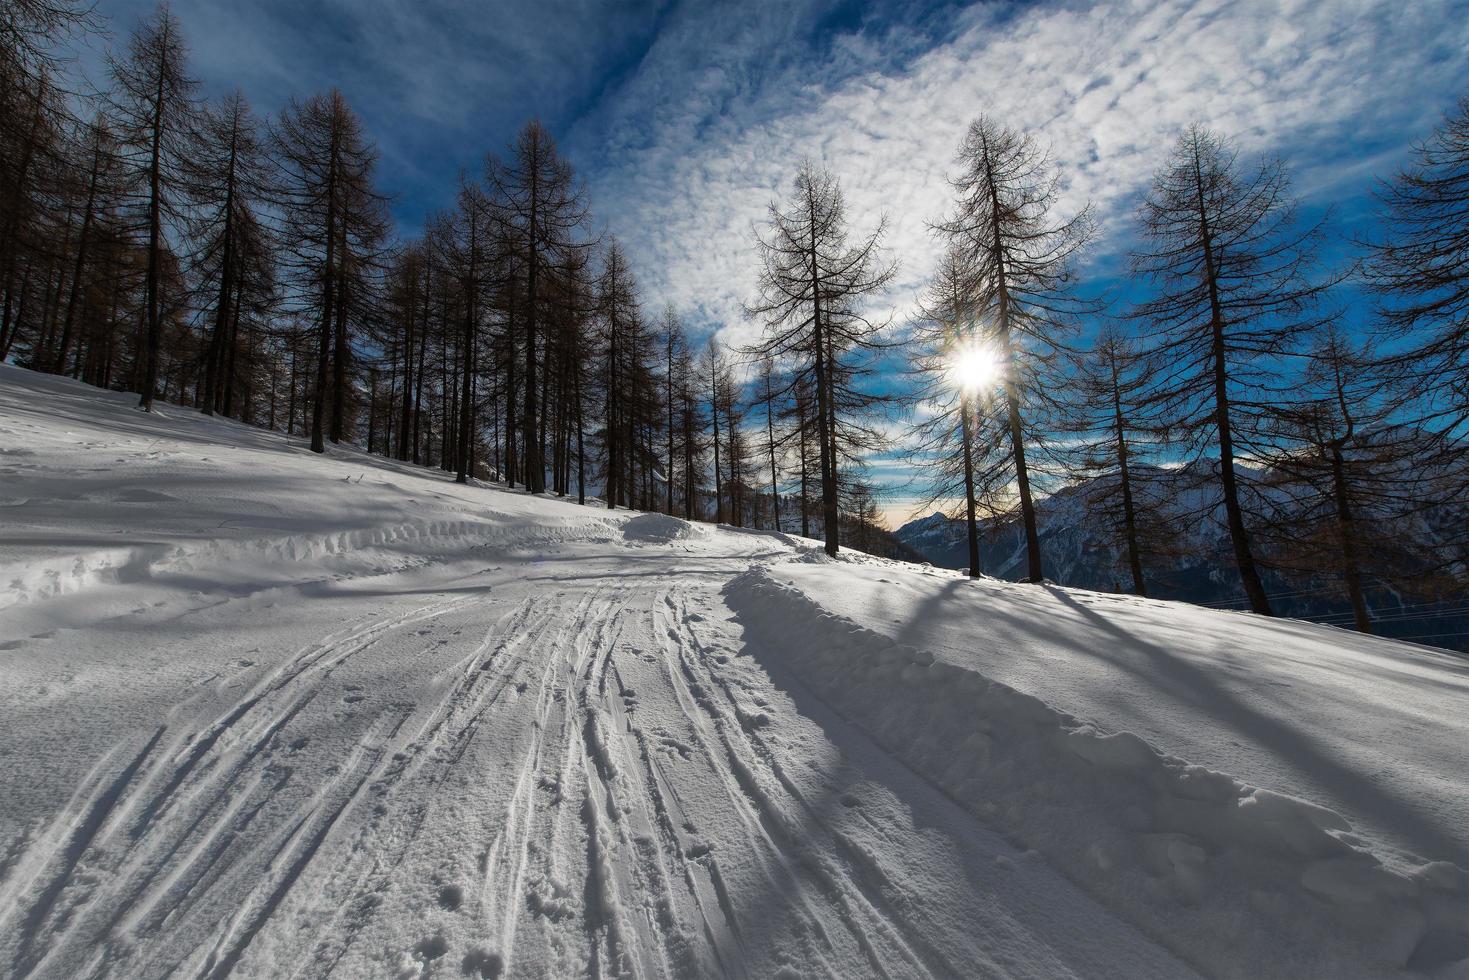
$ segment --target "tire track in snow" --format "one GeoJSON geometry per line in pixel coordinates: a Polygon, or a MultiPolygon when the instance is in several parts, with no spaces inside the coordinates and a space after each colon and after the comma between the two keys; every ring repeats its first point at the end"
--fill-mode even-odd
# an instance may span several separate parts
{"type": "Polygon", "coordinates": [[[200,980],[225,980],[234,970],[254,939],[278,909],[340,819],[358,800],[384,754],[384,747],[397,732],[396,725],[376,744],[360,742],[342,771],[321,795],[320,800],[293,829],[285,845],[272,858],[268,866],[274,869],[278,861],[286,865],[274,881],[266,881],[250,896],[241,912],[231,921],[197,973],[200,980]]]}
{"type": "Polygon", "coordinates": [[[633,642],[646,643],[652,633],[648,591],[626,587],[590,590],[574,603],[559,595],[555,601],[563,626],[548,642],[528,720],[530,735],[518,749],[511,791],[489,847],[474,904],[482,921],[492,926],[487,948],[506,972],[520,967],[516,936],[530,923],[540,923],[535,936],[569,971],[594,976],[685,976],[724,972],[713,955],[702,955],[687,936],[703,933],[691,886],[669,870],[668,860],[679,853],[659,826],[661,805],[641,775],[644,758],[621,702],[624,692],[615,663],[633,642]],[[579,895],[572,886],[573,872],[582,882],[579,895]]]}
{"type": "Polygon", "coordinates": [[[586,683],[581,693],[584,778],[589,789],[581,810],[588,841],[588,895],[595,898],[614,975],[663,976],[687,975],[680,920],[661,853],[653,844],[652,802],[635,779],[636,769],[626,762],[622,735],[626,725],[618,725],[617,697],[609,696],[608,680],[614,675],[613,659],[629,618],[643,619],[641,610],[629,614],[625,609],[614,634],[602,642],[598,660],[588,667],[586,683]]]}
{"type": "Polygon", "coordinates": [[[609,674],[616,688],[613,696],[603,696],[610,710],[611,729],[619,735],[624,751],[636,761],[622,769],[628,793],[638,804],[627,808],[636,860],[633,868],[642,870],[651,891],[659,897],[656,910],[661,920],[666,969],[674,976],[699,975],[739,976],[744,974],[742,962],[729,947],[738,941],[738,927],[732,911],[712,882],[712,858],[706,845],[698,855],[689,855],[700,848],[684,840],[678,826],[689,822],[676,814],[678,807],[669,780],[649,748],[646,734],[634,721],[635,710],[628,703],[636,698],[623,682],[620,669],[613,662],[609,674]],[[680,931],[696,924],[708,948],[701,949],[680,931]]]}
{"type": "Polygon", "coordinates": [[[37,956],[32,950],[45,922],[52,912],[85,853],[89,850],[119,799],[159,742],[166,729],[160,727],[123,771],[93,799],[71,831],[64,851],[59,855],[60,869],[42,889],[17,927],[19,939],[12,961],[12,969],[16,977],[26,977],[45,955],[37,956]]]}
{"type": "MultiPolygon", "coordinates": [[[[766,890],[795,898],[789,911],[801,918],[803,935],[815,938],[819,945],[806,941],[803,955],[832,977],[841,975],[839,950],[824,923],[833,918],[850,937],[877,976],[887,976],[869,943],[839,905],[839,896],[827,882],[810,882],[804,869],[805,855],[797,852],[750,770],[738,757],[725,729],[725,720],[710,700],[687,662],[685,626],[688,610],[670,594],[660,596],[659,622],[665,674],[704,758],[721,779],[733,811],[742,818],[752,849],[764,859],[766,890]]],[[[738,920],[739,914],[735,901],[721,885],[721,903],[730,917],[738,920]]],[[[717,872],[718,864],[711,864],[711,872],[717,872]]]]}

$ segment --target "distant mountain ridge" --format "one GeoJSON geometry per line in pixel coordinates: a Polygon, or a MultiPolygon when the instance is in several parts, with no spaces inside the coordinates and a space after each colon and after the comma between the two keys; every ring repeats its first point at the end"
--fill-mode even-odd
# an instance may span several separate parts
{"type": "MultiPolygon", "coordinates": [[[[1214,509],[1208,488],[1195,484],[1174,495],[1162,509],[1169,529],[1166,554],[1146,556],[1142,564],[1149,596],[1229,608],[1245,608],[1224,525],[1210,514],[1214,509]]],[[[1045,576],[1058,584],[1104,592],[1132,592],[1123,543],[1089,507],[1105,476],[1064,488],[1036,503],[1045,576]]],[[[1369,592],[1375,633],[1469,652],[1469,610],[1463,602],[1427,603],[1377,587],[1369,592]]],[[[1350,608],[1336,581],[1323,577],[1290,575],[1266,569],[1262,574],[1277,615],[1350,626],[1350,608]]],[[[938,566],[963,570],[968,564],[965,521],[936,512],[903,525],[893,535],[938,566]]],[[[981,572],[1015,582],[1025,577],[1026,559],[1024,531],[1017,516],[980,520],[981,572]]]]}

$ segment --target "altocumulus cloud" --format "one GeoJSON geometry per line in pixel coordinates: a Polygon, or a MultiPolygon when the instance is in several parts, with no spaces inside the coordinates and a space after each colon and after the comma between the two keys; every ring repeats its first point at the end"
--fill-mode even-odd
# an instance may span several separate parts
{"type": "MultiPolygon", "coordinates": [[[[363,115],[383,154],[382,180],[404,232],[413,233],[428,211],[451,204],[456,172],[478,173],[485,152],[501,149],[526,117],[539,116],[557,133],[590,184],[598,213],[627,245],[650,305],[672,301],[701,329],[724,329],[735,342],[752,335],[738,311],[755,278],[750,229],[806,156],[827,164],[842,178],[853,223],[861,231],[885,212],[891,219],[889,242],[903,266],[889,303],[901,313],[923,281],[935,250],[925,227],[946,206],[945,172],[964,127],[980,111],[1039,133],[1065,175],[1068,208],[1092,200],[1105,226],[1098,262],[1125,245],[1130,205],[1180,128],[1195,119],[1235,135],[1244,149],[1281,151],[1295,160],[1301,189],[1360,213],[1372,175],[1387,172],[1469,84],[1463,52],[1469,48],[1469,2],[1459,0],[1122,0],[1118,2],[952,3],[911,0],[790,0],[780,3],[703,3],[692,0],[502,0],[190,0],[174,3],[190,41],[193,67],[211,94],[241,86],[261,111],[276,112],[288,98],[339,85],[363,115]]],[[[120,36],[154,0],[98,0],[120,36]]],[[[101,77],[95,50],[81,59],[89,75],[101,77]]]]}
{"type": "Polygon", "coordinates": [[[914,28],[909,19],[836,27],[821,37],[819,12],[807,6],[778,16],[723,8],[671,17],[635,72],[570,132],[569,144],[589,161],[598,210],[628,244],[649,298],[670,301],[736,343],[753,335],[738,313],[755,275],[750,229],[806,156],[829,165],[842,179],[854,225],[861,231],[885,212],[891,220],[888,240],[903,267],[890,301],[901,312],[921,284],[935,251],[926,226],[946,205],[945,172],[965,125],[981,111],[1040,134],[1064,174],[1067,208],[1093,201],[1104,228],[1101,256],[1125,246],[1132,204],[1182,127],[1196,120],[1235,136],[1244,151],[1282,152],[1297,165],[1299,189],[1325,200],[1364,199],[1372,174],[1389,171],[1466,86],[1463,51],[1469,50],[1469,4],[1445,0],[1408,4],[1383,0],[1197,0],[1134,0],[1099,4],[986,4],[944,9],[914,28]]]}

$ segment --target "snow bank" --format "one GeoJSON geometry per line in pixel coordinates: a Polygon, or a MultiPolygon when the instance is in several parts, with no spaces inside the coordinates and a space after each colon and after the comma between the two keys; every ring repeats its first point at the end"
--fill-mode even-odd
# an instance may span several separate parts
{"type": "Polygon", "coordinates": [[[539,528],[508,529],[497,523],[463,520],[420,521],[323,533],[256,538],[206,539],[188,542],[154,543],[98,550],[7,568],[0,583],[0,607],[72,594],[99,585],[135,582],[160,576],[230,566],[237,573],[242,565],[278,567],[285,563],[312,563],[369,549],[422,548],[430,545],[446,553],[491,542],[502,546],[549,542],[559,539],[551,530],[539,528]]]}
{"type": "Polygon", "coordinates": [[[668,544],[680,541],[701,540],[708,537],[708,531],[685,520],[654,512],[647,512],[633,517],[623,524],[623,539],[629,543],[668,544]]]}
{"type": "Polygon", "coordinates": [[[725,597],[776,671],[786,667],[823,700],[926,777],[1019,842],[1037,851],[1093,893],[1207,973],[1223,976],[1384,976],[1407,970],[1469,977],[1469,873],[1442,861],[1406,871],[1392,870],[1355,838],[1347,821],[1335,812],[1160,753],[1134,733],[1103,731],[1028,695],[880,635],[824,610],[804,594],[756,568],[730,583],[725,597]]]}

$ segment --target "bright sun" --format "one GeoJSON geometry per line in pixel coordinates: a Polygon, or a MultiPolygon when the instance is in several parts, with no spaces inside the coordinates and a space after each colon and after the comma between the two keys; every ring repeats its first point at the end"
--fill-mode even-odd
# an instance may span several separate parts
{"type": "Polygon", "coordinates": [[[999,366],[992,350],[987,346],[980,344],[970,344],[954,352],[951,363],[951,373],[956,384],[963,389],[971,391],[980,391],[993,384],[999,371],[999,366]]]}

